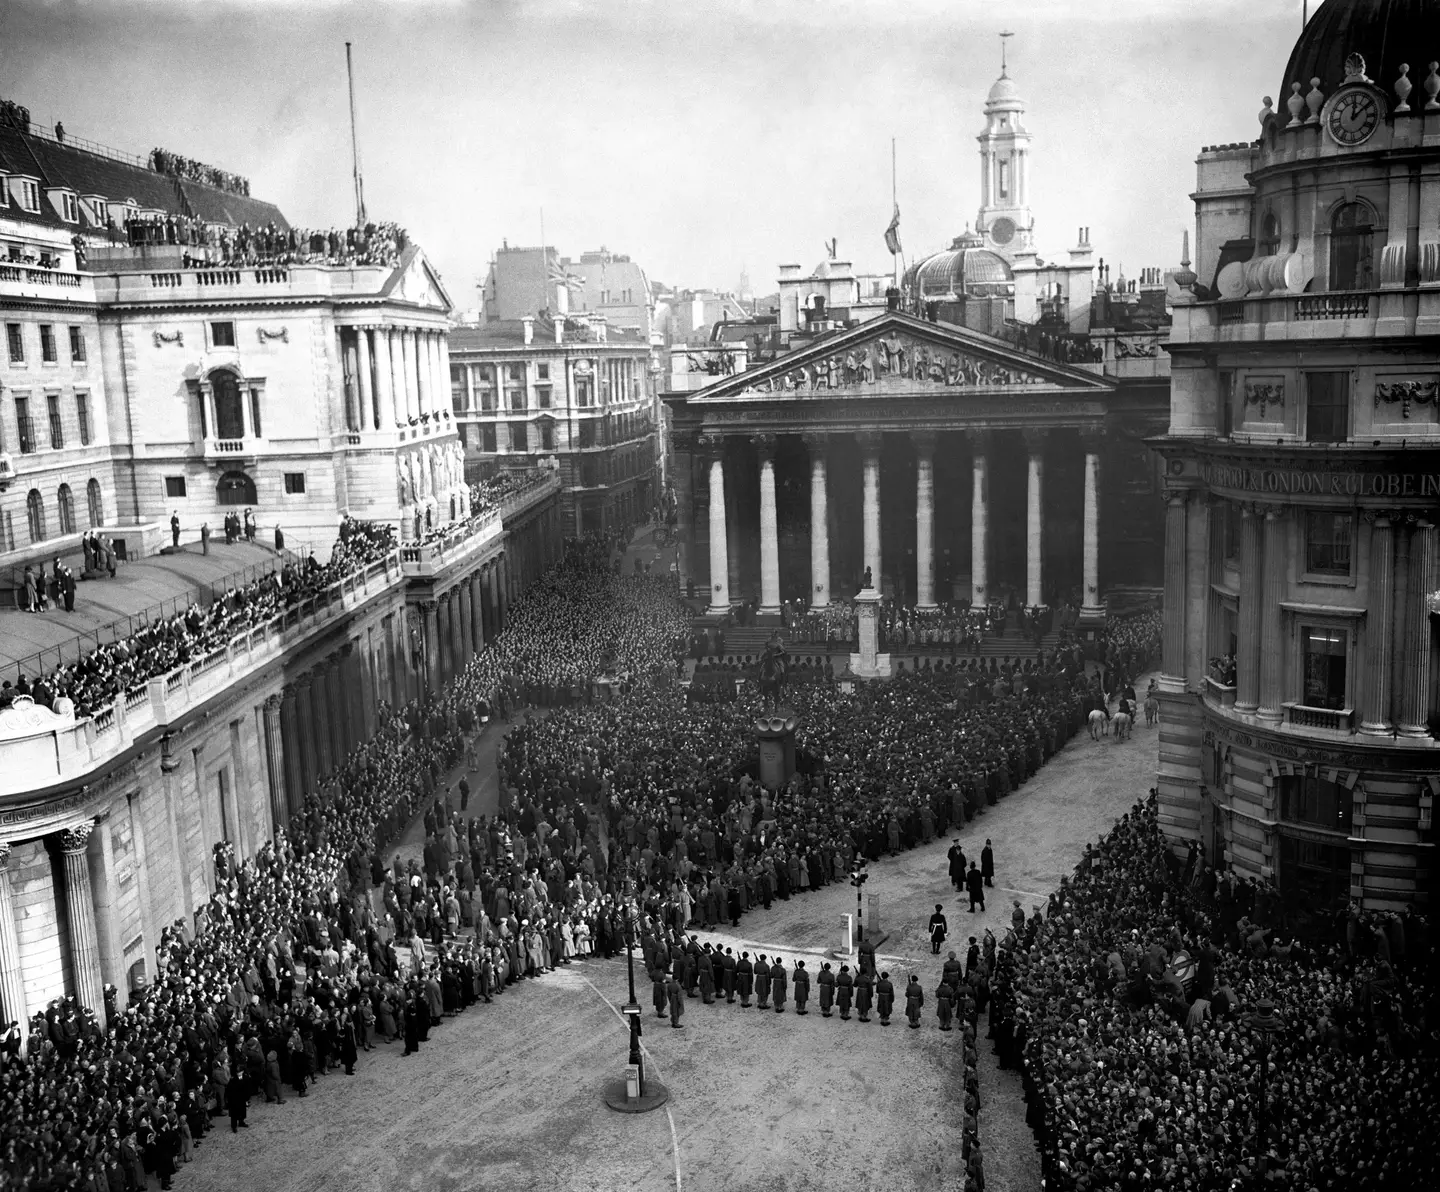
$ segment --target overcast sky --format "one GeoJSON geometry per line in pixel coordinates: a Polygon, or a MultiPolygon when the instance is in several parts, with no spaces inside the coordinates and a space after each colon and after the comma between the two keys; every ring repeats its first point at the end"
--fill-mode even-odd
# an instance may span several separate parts
{"type": "Polygon", "coordinates": [[[1262,95],[1281,95],[1281,75],[1301,24],[1301,0],[616,0],[345,3],[335,0],[178,3],[147,0],[0,0],[0,95],[28,105],[36,121],[63,120],[69,133],[142,154],[156,144],[236,172],[298,225],[344,224],[353,213],[344,41],[354,42],[361,151],[369,215],[400,221],[425,247],[461,308],[476,305],[474,286],[497,245],[539,243],[542,206],[546,240],[570,256],[602,245],[640,260],[651,277],[674,285],[733,287],[745,267],[758,294],[772,291],[779,262],[816,263],[831,236],[859,269],[888,269],[882,234],[890,215],[890,137],[898,138],[901,235],[907,257],[943,247],[976,216],[983,99],[999,70],[999,30],[1010,29],[1009,72],[1023,91],[1034,141],[1031,183],[1040,255],[1062,252],[1088,224],[1095,251],[1133,276],[1143,267],[1177,262],[1182,229],[1192,226],[1193,159],[1202,145],[1254,138],[1262,95]]]}

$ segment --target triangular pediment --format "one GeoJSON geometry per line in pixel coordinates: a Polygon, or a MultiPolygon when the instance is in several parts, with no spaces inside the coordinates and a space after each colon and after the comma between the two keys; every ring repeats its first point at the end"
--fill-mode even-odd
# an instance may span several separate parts
{"type": "Polygon", "coordinates": [[[385,297],[448,314],[453,310],[453,304],[437,273],[417,245],[408,247],[383,291],[385,297]]]}
{"type": "Polygon", "coordinates": [[[929,322],[892,310],[868,322],[823,339],[688,395],[686,405],[695,406],[757,398],[874,397],[952,392],[1001,393],[1014,392],[1051,393],[1064,392],[1079,397],[1101,396],[1114,390],[1114,383],[1081,367],[1060,363],[1016,349],[1004,341],[953,325],[929,322]]]}

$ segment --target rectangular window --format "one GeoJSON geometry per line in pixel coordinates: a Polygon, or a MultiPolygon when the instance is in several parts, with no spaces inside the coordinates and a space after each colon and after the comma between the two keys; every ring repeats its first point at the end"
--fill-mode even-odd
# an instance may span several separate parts
{"type": "Polygon", "coordinates": [[[592,421],[583,421],[578,424],[579,440],[579,447],[583,449],[595,447],[596,443],[596,424],[592,421]]]}
{"type": "Polygon", "coordinates": [[[287,495],[297,495],[306,493],[305,473],[301,472],[285,472],[284,477],[284,490],[287,495]]]}
{"type": "Polygon", "coordinates": [[[511,447],[513,451],[520,452],[528,451],[528,429],[526,423],[515,423],[510,425],[511,441],[511,447]]]}
{"type": "Polygon", "coordinates": [[[469,441],[469,424],[465,423],[457,423],[456,429],[462,449],[468,449],[470,444],[469,441]]]}
{"type": "Polygon", "coordinates": [[[481,451],[493,454],[497,451],[496,438],[496,427],[492,424],[481,426],[481,451]]]}
{"type": "Polygon", "coordinates": [[[1306,373],[1306,439],[1310,442],[1344,442],[1348,437],[1349,427],[1348,374],[1339,372],[1306,373]]]}
{"type": "Polygon", "coordinates": [[[225,321],[223,322],[212,322],[210,326],[212,347],[234,347],[236,343],[235,334],[235,327],[233,322],[225,321]]]}
{"type": "Polygon", "coordinates": [[[523,383],[525,380],[525,369],[523,364],[511,364],[507,366],[507,377],[510,382],[515,383],[523,383]]]}
{"type": "Polygon", "coordinates": [[[64,447],[63,428],[58,394],[49,394],[46,398],[51,445],[52,449],[59,450],[64,447]]]}
{"type": "Polygon", "coordinates": [[[34,453],[37,449],[34,431],[29,411],[29,398],[25,396],[15,396],[15,407],[21,454],[34,453]]]}
{"type": "Polygon", "coordinates": [[[511,388],[509,391],[509,407],[512,412],[523,412],[526,408],[526,394],[524,388],[511,388]]]}
{"type": "Polygon", "coordinates": [[[1349,577],[1351,571],[1352,554],[1351,549],[1352,517],[1348,514],[1319,511],[1307,511],[1305,524],[1306,540],[1306,571],[1315,574],[1349,577]]]}
{"type": "Polygon", "coordinates": [[[450,371],[452,399],[452,408],[457,412],[463,412],[468,410],[468,395],[465,384],[465,369],[463,365],[452,365],[450,371]]]}
{"type": "Polygon", "coordinates": [[[550,367],[548,363],[537,363],[537,380],[546,381],[550,380],[550,367]]]}
{"type": "Polygon", "coordinates": [[[1327,830],[1348,832],[1351,824],[1352,794],[1344,785],[1317,775],[1281,775],[1278,781],[1283,821],[1313,826],[1327,830]]]}
{"type": "Polygon", "coordinates": [[[31,213],[39,211],[39,187],[37,182],[24,179],[16,179],[12,184],[12,193],[20,206],[31,213]]]}
{"type": "Polygon", "coordinates": [[[39,332],[41,345],[42,359],[43,363],[56,363],[58,359],[56,343],[53,325],[45,324],[39,324],[39,332]]]}
{"type": "Polygon", "coordinates": [[[11,363],[21,363],[25,360],[22,325],[18,323],[7,323],[6,328],[9,359],[11,363]]]}
{"type": "Polygon", "coordinates": [[[167,498],[186,498],[186,478],[182,476],[168,476],[164,478],[165,494],[167,498]]]}
{"type": "Polygon", "coordinates": [[[489,366],[482,366],[475,370],[474,381],[474,387],[480,394],[480,410],[485,411],[493,411],[495,407],[495,376],[493,368],[489,366]]]}
{"type": "Polygon", "coordinates": [[[260,406],[261,392],[258,387],[250,387],[249,394],[251,411],[252,431],[256,438],[262,437],[261,410],[260,406]]]}
{"type": "Polygon", "coordinates": [[[549,384],[537,386],[536,392],[538,405],[541,409],[550,409],[552,405],[552,390],[549,384]]]}
{"type": "Polygon", "coordinates": [[[1302,703],[1308,707],[1335,710],[1346,708],[1346,693],[1347,631],[1343,629],[1305,626],[1301,630],[1303,669],[1303,686],[1302,703]]]}
{"type": "Polygon", "coordinates": [[[587,379],[581,379],[577,377],[575,383],[576,403],[577,407],[586,408],[591,404],[591,381],[587,379]]]}
{"type": "Polygon", "coordinates": [[[65,222],[75,223],[79,222],[79,206],[77,197],[71,193],[62,193],[62,217],[65,222]]]}
{"type": "Polygon", "coordinates": [[[541,450],[550,451],[554,450],[554,430],[553,423],[547,420],[540,423],[541,441],[541,450]]]}
{"type": "Polygon", "coordinates": [[[80,391],[76,396],[77,418],[81,446],[88,446],[91,442],[91,431],[88,394],[80,391]]]}
{"type": "Polygon", "coordinates": [[[68,330],[69,335],[70,351],[72,361],[77,363],[86,361],[86,348],[83,328],[76,326],[71,326],[68,330]]]}

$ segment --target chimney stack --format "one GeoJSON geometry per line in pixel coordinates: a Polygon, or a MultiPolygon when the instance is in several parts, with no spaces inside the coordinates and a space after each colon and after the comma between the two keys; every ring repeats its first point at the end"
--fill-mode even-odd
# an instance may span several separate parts
{"type": "Polygon", "coordinates": [[[531,345],[533,341],[534,325],[534,318],[531,316],[525,316],[521,319],[523,327],[523,341],[526,346],[531,345]]]}

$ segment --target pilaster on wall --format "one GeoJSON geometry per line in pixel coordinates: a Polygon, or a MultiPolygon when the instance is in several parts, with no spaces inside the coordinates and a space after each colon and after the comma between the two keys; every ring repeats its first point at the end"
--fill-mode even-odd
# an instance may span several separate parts
{"type": "Polygon", "coordinates": [[[1173,850],[1182,856],[1189,841],[1201,839],[1202,730],[1200,697],[1182,692],[1160,690],[1157,695],[1160,705],[1157,786],[1159,807],[1158,818],[1162,830],[1173,850]]]}

